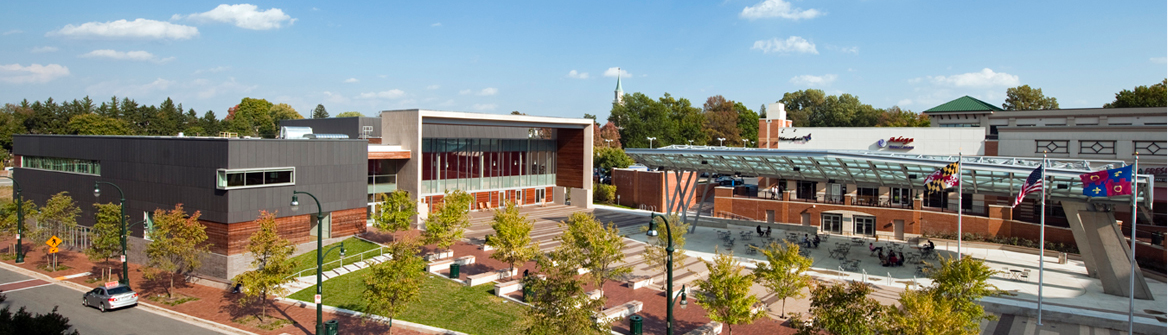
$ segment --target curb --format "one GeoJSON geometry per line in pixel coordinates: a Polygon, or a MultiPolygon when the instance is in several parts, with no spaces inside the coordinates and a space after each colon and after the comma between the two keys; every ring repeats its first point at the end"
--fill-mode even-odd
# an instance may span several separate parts
{"type": "MultiPolygon", "coordinates": [[[[392,322],[396,327],[401,327],[430,334],[453,335],[469,335],[469,334],[436,327],[415,323],[398,319],[393,319],[392,322]]],[[[336,307],[326,305],[322,305],[322,310],[337,314],[345,314],[356,317],[367,317],[379,321],[388,322],[392,319],[377,315],[371,315],[364,313],[336,307]]],[[[303,308],[316,305],[315,303],[311,303],[294,299],[277,297],[276,300],[284,302],[303,308]]]]}
{"type": "MultiPolygon", "coordinates": [[[[259,334],[243,330],[207,320],[142,302],[138,304],[138,307],[155,314],[184,322],[210,330],[221,333],[228,334],[259,335],[259,334]]],[[[83,285],[59,279],[60,278],[73,277],[74,275],[54,278],[41,273],[24,269],[8,263],[0,262],[0,268],[50,282],[80,292],[86,292],[92,288],[83,285]]]]}

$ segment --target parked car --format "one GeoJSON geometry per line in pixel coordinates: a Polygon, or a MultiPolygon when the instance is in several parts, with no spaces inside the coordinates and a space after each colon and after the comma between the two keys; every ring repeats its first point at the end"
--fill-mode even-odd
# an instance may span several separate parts
{"type": "Polygon", "coordinates": [[[125,285],[118,285],[107,287],[98,287],[85,293],[83,297],[83,305],[90,307],[95,307],[104,312],[119,308],[131,306],[136,306],[138,302],[138,294],[125,285]]]}

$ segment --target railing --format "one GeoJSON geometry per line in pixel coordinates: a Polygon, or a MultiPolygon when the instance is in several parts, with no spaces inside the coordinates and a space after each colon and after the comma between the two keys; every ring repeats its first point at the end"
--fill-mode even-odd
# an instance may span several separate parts
{"type": "MultiPolygon", "coordinates": [[[[378,248],[368,250],[359,254],[347,257],[343,256],[336,260],[322,264],[319,268],[328,268],[329,265],[334,263],[341,262],[338,266],[329,269],[333,269],[344,266],[344,262],[346,258],[351,258],[360,257],[359,261],[354,261],[349,264],[365,261],[367,257],[372,258],[384,254],[385,246],[378,246],[378,248]],[[368,256],[366,255],[373,252],[377,252],[376,255],[368,256]]],[[[285,278],[299,278],[304,271],[315,271],[317,268],[309,268],[298,272],[285,278]]]]}

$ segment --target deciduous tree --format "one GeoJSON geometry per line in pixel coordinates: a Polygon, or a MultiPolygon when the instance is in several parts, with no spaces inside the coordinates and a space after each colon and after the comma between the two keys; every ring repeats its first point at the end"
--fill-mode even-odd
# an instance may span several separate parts
{"type": "MultiPolygon", "coordinates": [[[[13,199],[6,199],[0,206],[0,233],[4,236],[14,236],[18,229],[16,224],[18,220],[17,202],[13,199]]],[[[26,198],[23,201],[22,208],[24,212],[25,219],[24,228],[26,236],[31,239],[33,235],[28,233],[30,229],[35,229],[35,225],[29,225],[29,219],[37,217],[39,211],[35,203],[26,198]]]]}
{"type": "MultiPolygon", "coordinates": [[[[91,261],[103,260],[108,263],[110,258],[121,256],[121,210],[120,205],[111,203],[105,204],[94,204],[96,211],[95,223],[91,228],[89,232],[91,246],[84,251],[91,261]]],[[[127,244],[127,253],[129,248],[127,244]]]]}
{"type": "Polygon", "coordinates": [[[758,263],[754,271],[755,279],[776,297],[783,301],[781,314],[785,315],[785,303],[788,298],[801,298],[803,289],[809,286],[812,279],[806,272],[812,265],[812,260],[799,254],[799,245],[784,241],[781,245],[777,242],[773,242],[765,248],[753,247],[760,251],[767,261],[758,263]]]}
{"type": "Polygon", "coordinates": [[[273,104],[264,99],[243,98],[241,103],[229,109],[228,114],[223,121],[226,125],[228,131],[235,132],[242,136],[274,137],[276,132],[276,128],[271,115],[271,111],[273,104]]]}
{"type": "Polygon", "coordinates": [[[514,202],[508,201],[504,207],[495,211],[491,226],[495,233],[486,237],[486,244],[496,249],[490,257],[508,264],[513,271],[517,263],[521,263],[531,259],[539,253],[539,246],[531,239],[531,232],[534,226],[534,220],[530,220],[526,214],[520,214],[518,208],[514,202]]]}
{"type": "Polygon", "coordinates": [[[723,252],[716,250],[716,255],[713,262],[703,261],[710,274],[704,279],[697,280],[695,285],[698,290],[695,294],[695,302],[707,311],[707,318],[727,325],[728,334],[732,334],[733,325],[744,324],[749,324],[762,317],[763,313],[754,311],[755,306],[759,301],[758,297],[749,292],[754,278],[754,274],[744,273],[745,269],[733,256],[731,252],[723,252]]]}
{"type": "Polygon", "coordinates": [[[1105,104],[1103,108],[1119,108],[1142,107],[1168,107],[1168,78],[1159,83],[1149,86],[1138,86],[1131,90],[1123,90],[1115,94],[1115,101],[1105,104]]]}
{"type": "Polygon", "coordinates": [[[902,109],[898,106],[892,106],[881,113],[876,125],[878,127],[926,127],[930,126],[931,122],[928,116],[923,114],[911,112],[910,110],[902,109]]]}
{"type": "Polygon", "coordinates": [[[585,294],[582,280],[577,271],[581,264],[579,254],[562,245],[545,257],[541,257],[537,260],[538,272],[544,275],[542,279],[538,276],[527,277],[524,284],[529,287],[527,300],[532,306],[526,313],[522,327],[522,334],[547,335],[577,334],[586,335],[599,335],[611,333],[610,321],[604,320],[597,321],[593,318],[594,312],[605,306],[605,298],[591,299],[585,294]]]}
{"type": "Polygon", "coordinates": [[[813,317],[809,322],[804,322],[799,315],[795,317],[789,322],[796,328],[799,335],[817,335],[826,332],[830,334],[844,334],[869,335],[876,334],[878,330],[885,329],[885,309],[875,300],[867,296],[873,289],[866,283],[854,281],[844,283],[812,285],[810,311],[813,317]]]}
{"type": "Polygon", "coordinates": [[[594,151],[594,167],[599,168],[604,175],[610,175],[613,168],[626,168],[636,163],[633,159],[626,154],[621,148],[599,148],[594,151]]]}
{"type": "Polygon", "coordinates": [[[271,107],[270,113],[274,123],[278,128],[279,121],[284,120],[290,120],[303,119],[304,117],[299,113],[291,106],[285,103],[279,103],[271,107]]]}
{"type": "Polygon", "coordinates": [[[641,93],[625,94],[622,104],[613,104],[608,121],[614,123],[619,130],[622,148],[643,148],[649,145],[647,137],[657,137],[656,145],[668,145],[669,143],[661,141],[676,133],[675,123],[671,121],[668,108],[661,103],[641,93]]]}
{"type": "Polygon", "coordinates": [[[719,94],[708,98],[703,107],[703,113],[706,119],[705,126],[705,132],[712,138],[725,138],[728,144],[733,145],[737,143],[741,143],[741,130],[739,127],[739,117],[733,101],[729,101],[719,94]]]}
{"type": "Polygon", "coordinates": [[[75,116],[69,120],[67,127],[70,134],[85,135],[128,135],[132,134],[128,124],[122,120],[110,117],[106,117],[92,113],[88,113],[75,116]]]}
{"type": "Polygon", "coordinates": [[[614,223],[604,224],[597,220],[593,214],[588,212],[575,212],[570,215],[567,221],[558,224],[564,233],[556,238],[570,252],[577,252],[581,267],[588,270],[588,276],[597,289],[603,290],[603,284],[605,280],[615,280],[632,272],[632,267],[624,264],[624,254],[622,250],[624,243],[619,230],[614,223]]]}
{"type": "Polygon", "coordinates": [[[0,293],[0,304],[4,305],[0,310],[0,335],[34,334],[37,335],[77,335],[80,333],[76,330],[69,331],[72,327],[69,323],[70,319],[62,315],[57,312],[58,308],[55,305],[50,313],[42,314],[34,314],[30,313],[22,306],[14,313],[9,309],[13,306],[4,303],[6,296],[0,293]]]}
{"type": "Polygon", "coordinates": [[[737,127],[739,128],[740,138],[756,142],[758,141],[759,124],[758,122],[760,118],[758,114],[748,108],[740,102],[734,102],[734,109],[737,114],[737,127]]]}
{"type": "Polygon", "coordinates": [[[368,312],[389,317],[390,333],[392,335],[392,320],[412,303],[420,299],[421,288],[426,278],[425,261],[418,255],[419,243],[416,239],[403,239],[391,243],[388,247],[391,256],[388,260],[372,265],[369,271],[363,279],[365,290],[364,298],[367,304],[368,312]]]}
{"type": "Polygon", "coordinates": [[[990,319],[994,316],[985,313],[984,309],[978,302],[981,298],[1002,293],[1003,292],[987,282],[996,272],[988,267],[983,260],[970,257],[963,257],[959,258],[942,258],[940,266],[934,271],[928,274],[935,284],[924,292],[930,294],[936,302],[941,303],[951,302],[954,307],[952,311],[960,315],[963,322],[963,328],[969,331],[977,331],[981,320],[990,319]]]}
{"type": "Polygon", "coordinates": [[[337,118],[352,117],[361,117],[365,116],[361,113],[356,111],[347,111],[336,115],[337,118]]]}
{"type": "Polygon", "coordinates": [[[441,203],[434,204],[438,209],[428,216],[425,223],[425,230],[422,235],[426,244],[436,244],[440,250],[448,250],[458,240],[462,238],[466,228],[470,226],[469,215],[469,207],[472,200],[472,196],[461,190],[446,191],[441,203]]]}
{"type": "Polygon", "coordinates": [[[169,281],[167,292],[169,298],[174,286],[174,276],[180,276],[185,281],[191,273],[200,267],[203,255],[209,248],[209,244],[204,243],[207,238],[205,231],[205,226],[197,221],[201,213],[197,211],[188,216],[180,203],[173,210],[156,209],[154,213],[155,230],[151,236],[153,240],[148,245],[146,251],[149,260],[147,265],[153,269],[163,272],[152,271],[148,272],[150,279],[158,278],[158,275],[165,275],[169,281]]]}
{"type": "Polygon", "coordinates": [[[312,114],[312,118],[315,119],[319,119],[326,118],[330,117],[326,109],[322,104],[318,104],[314,109],[312,114]]]}
{"type": "MultiPolygon", "coordinates": [[[[69,231],[77,225],[76,220],[81,211],[67,192],[61,192],[54,195],[40,208],[35,217],[36,217],[38,224],[34,225],[25,225],[25,232],[30,240],[43,242],[48,240],[51,236],[62,235],[67,231],[69,231]]],[[[48,246],[43,243],[36,244],[43,249],[48,249],[48,246]]],[[[26,211],[26,218],[29,217],[26,211]]]]}
{"type": "Polygon", "coordinates": [[[282,286],[294,280],[290,277],[298,266],[297,260],[290,258],[295,249],[290,241],[279,236],[275,219],[275,213],[262,211],[256,221],[261,228],[248,239],[248,249],[254,258],[251,264],[253,269],[240,274],[233,278],[234,282],[241,284],[243,296],[237,301],[241,305],[256,303],[261,304],[261,310],[260,319],[267,316],[266,311],[269,296],[274,295],[278,296],[286,294],[288,290],[282,286]]]}
{"type": "Polygon", "coordinates": [[[413,217],[418,214],[415,203],[411,199],[408,191],[399,189],[387,194],[381,194],[381,202],[378,211],[374,217],[374,226],[381,230],[391,232],[395,232],[408,229],[413,217]]]}
{"type": "MultiPolygon", "coordinates": [[[[667,254],[666,249],[668,245],[667,232],[671,230],[675,250],[673,254],[673,267],[680,270],[687,258],[684,248],[686,240],[685,235],[689,228],[689,224],[681,222],[680,218],[675,214],[670,216],[665,220],[658,216],[653,218],[657,223],[656,228],[658,233],[657,237],[652,239],[646,248],[642,256],[650,266],[650,270],[655,271],[660,271],[664,274],[667,262],[667,254]],[[664,224],[670,224],[670,230],[665,229],[664,224]]],[[[648,231],[649,226],[642,226],[641,231],[648,231]]]]}
{"type": "Polygon", "coordinates": [[[941,298],[920,290],[907,290],[902,292],[898,301],[899,306],[888,306],[888,329],[883,333],[892,334],[915,335],[975,335],[980,333],[980,329],[968,329],[968,320],[960,313],[955,312],[958,307],[952,299],[941,298]]]}
{"type": "Polygon", "coordinates": [[[1041,88],[1032,88],[1027,85],[1020,86],[1006,89],[1006,101],[1002,104],[1002,108],[1006,110],[1038,110],[1059,109],[1057,98],[1044,96],[1041,88]]]}

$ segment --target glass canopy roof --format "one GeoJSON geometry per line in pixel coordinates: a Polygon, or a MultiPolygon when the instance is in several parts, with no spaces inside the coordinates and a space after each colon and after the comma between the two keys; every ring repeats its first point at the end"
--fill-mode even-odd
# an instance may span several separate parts
{"type": "MultiPolygon", "coordinates": [[[[1003,196],[1015,196],[1021,185],[1033,170],[1042,163],[1042,158],[1021,158],[994,156],[964,156],[920,155],[882,152],[839,150],[798,150],[674,145],[656,149],[627,149],[626,153],[636,161],[653,169],[690,171],[802,180],[834,180],[839,183],[854,184],[867,187],[884,186],[924,189],[923,180],[937,169],[960,159],[962,163],[962,182],[965,192],[1003,196]]],[[[1084,201],[1079,174],[1121,167],[1127,163],[1117,160],[1090,160],[1054,158],[1047,160],[1047,177],[1053,182],[1046,188],[1052,197],[1084,201]]],[[[1147,207],[1151,199],[1143,197],[1150,189],[1147,185],[1151,175],[1139,175],[1139,194],[1147,207]]],[[[1098,201],[1130,202],[1130,196],[1092,199],[1098,201]]]]}

